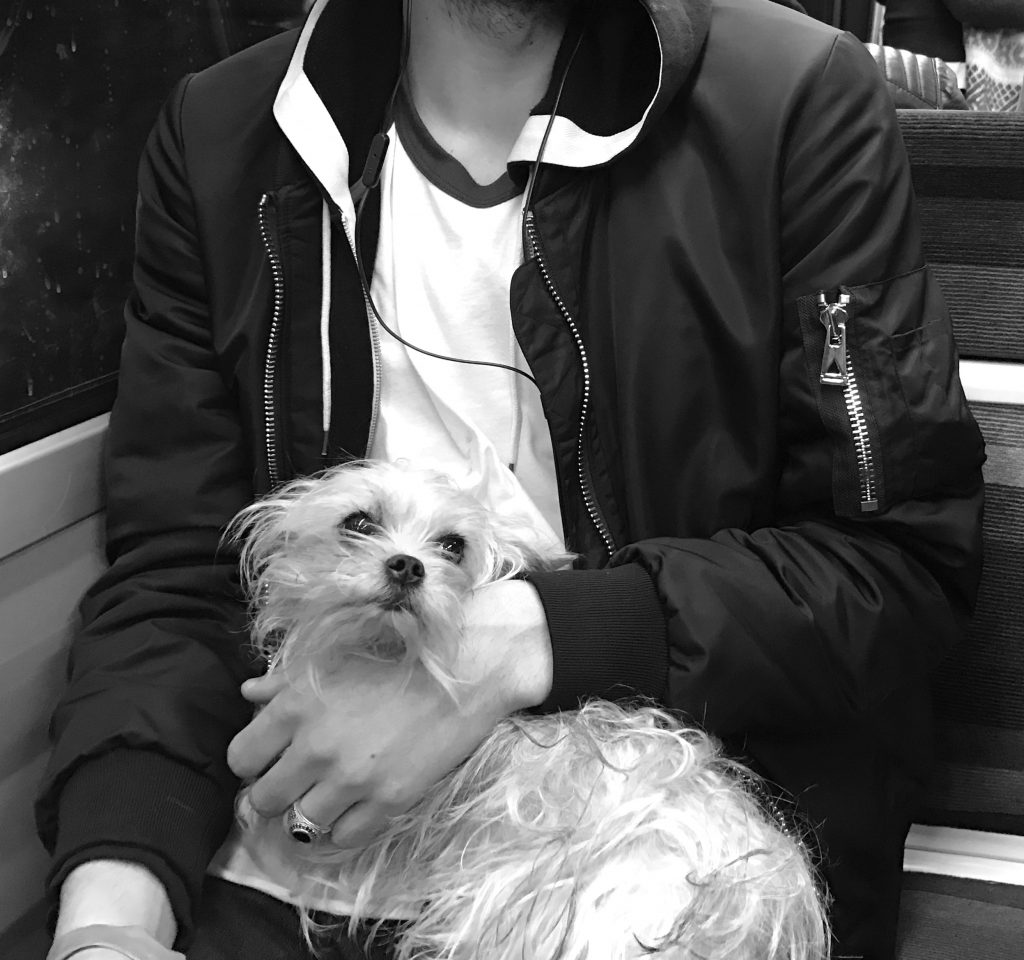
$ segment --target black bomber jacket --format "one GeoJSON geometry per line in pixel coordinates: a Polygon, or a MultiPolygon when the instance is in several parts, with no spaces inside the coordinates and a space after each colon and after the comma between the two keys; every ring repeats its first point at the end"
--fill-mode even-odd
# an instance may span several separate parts
{"type": "MultiPolygon", "coordinates": [[[[554,652],[554,689],[543,709],[570,708],[589,695],[654,697],[702,722],[779,787],[814,833],[834,903],[838,954],[891,957],[905,832],[929,764],[928,671],[962,635],[979,578],[982,443],[958,382],[956,354],[941,293],[923,259],[908,166],[889,99],[872,60],[856,39],[763,0],[607,0],[592,7],[545,155],[510,296],[514,329],[540,387],[555,454],[566,542],[583,557],[578,569],[533,577],[547,612],[554,652]]],[[[56,851],[52,890],[79,861],[104,856],[136,859],[167,884],[185,944],[204,869],[229,827],[236,784],[225,764],[226,745],[250,715],[240,695],[246,622],[234,559],[218,547],[225,522],[273,483],[364,454],[375,417],[375,346],[352,253],[352,195],[398,71],[401,3],[319,0],[302,30],[279,36],[182,82],[159,117],[140,166],[136,271],[107,468],[109,570],[86,597],[67,690],[53,718],[55,749],[38,810],[42,837],[56,851]],[[319,319],[326,292],[331,302],[329,355],[321,355],[319,319]],[[320,373],[329,361],[335,386],[331,409],[324,412],[320,373]]],[[[539,103],[510,159],[511,176],[525,180],[553,98],[539,103]]],[[[359,238],[365,262],[374,263],[374,198],[359,238]]]]}

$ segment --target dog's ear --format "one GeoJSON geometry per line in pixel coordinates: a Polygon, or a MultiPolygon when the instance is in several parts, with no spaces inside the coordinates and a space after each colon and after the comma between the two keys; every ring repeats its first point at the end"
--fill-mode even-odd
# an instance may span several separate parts
{"type": "Polygon", "coordinates": [[[570,568],[575,556],[566,552],[561,546],[540,534],[536,528],[523,517],[500,515],[492,512],[487,519],[487,542],[485,547],[490,555],[490,580],[508,579],[534,572],[550,571],[570,568]]]}
{"type": "Polygon", "coordinates": [[[251,596],[258,592],[261,576],[268,562],[280,552],[289,539],[288,517],[294,503],[304,494],[311,490],[316,482],[307,478],[294,481],[243,509],[235,516],[224,531],[222,542],[232,545],[240,552],[240,567],[244,583],[251,596]]]}
{"type": "Polygon", "coordinates": [[[237,513],[224,530],[221,543],[238,551],[244,587],[251,591],[255,587],[262,561],[268,551],[267,540],[272,538],[266,501],[256,501],[237,513]]]}

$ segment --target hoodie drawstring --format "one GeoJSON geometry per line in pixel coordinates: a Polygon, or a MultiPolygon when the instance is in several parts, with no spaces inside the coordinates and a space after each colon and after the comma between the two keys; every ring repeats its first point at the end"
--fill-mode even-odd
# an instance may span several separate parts
{"type": "Polygon", "coordinates": [[[332,236],[330,212],[328,204],[325,199],[322,203],[322,281],[320,327],[321,364],[322,370],[322,440],[321,457],[327,458],[329,450],[329,433],[331,424],[332,402],[332,373],[330,343],[331,278],[332,236]]]}

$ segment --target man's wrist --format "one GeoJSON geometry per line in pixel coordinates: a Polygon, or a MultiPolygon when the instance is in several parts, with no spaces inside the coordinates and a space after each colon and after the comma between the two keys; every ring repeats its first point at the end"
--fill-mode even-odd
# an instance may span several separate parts
{"type": "Polygon", "coordinates": [[[58,937],[71,930],[98,925],[136,927],[150,935],[163,946],[170,947],[176,936],[177,926],[165,888],[152,872],[137,863],[115,860],[96,860],[83,863],[70,872],[61,887],[59,913],[55,932],[58,937]]]}
{"type": "Polygon", "coordinates": [[[475,592],[466,612],[467,646],[472,661],[475,644],[485,645],[480,663],[470,665],[470,675],[478,670],[484,675],[482,694],[493,699],[500,715],[506,715],[535,706],[545,700],[551,690],[552,678],[552,658],[550,638],[543,606],[535,589],[525,580],[510,580],[488,585],[475,592]]]}
{"type": "Polygon", "coordinates": [[[109,925],[92,925],[64,932],[55,938],[47,955],[47,960],[134,960],[185,960],[184,955],[163,946],[147,932],[137,927],[109,925]]]}
{"type": "Polygon", "coordinates": [[[522,619],[519,624],[517,635],[514,639],[513,658],[517,683],[512,688],[513,701],[511,705],[514,711],[529,709],[543,702],[549,694],[552,686],[552,655],[551,640],[544,609],[537,591],[526,581],[518,580],[510,582],[517,595],[516,609],[521,612],[522,619]]]}

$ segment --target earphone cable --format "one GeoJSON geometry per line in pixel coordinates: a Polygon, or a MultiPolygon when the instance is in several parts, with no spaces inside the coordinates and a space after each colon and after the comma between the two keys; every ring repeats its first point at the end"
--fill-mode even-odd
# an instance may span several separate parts
{"type": "Polygon", "coordinates": [[[526,187],[523,208],[523,215],[524,221],[530,210],[534,190],[538,176],[540,167],[557,115],[569,73],[581,45],[584,33],[581,26],[572,51],[562,75],[549,118],[539,146],[537,158],[532,166],[526,187]]]}
{"type": "Polygon", "coordinates": [[[395,340],[408,348],[426,356],[443,361],[478,366],[489,367],[504,370],[524,377],[538,387],[537,381],[530,373],[514,366],[494,361],[475,360],[450,356],[434,352],[408,341],[389,326],[383,319],[372,297],[359,250],[359,233],[358,228],[363,208],[368,196],[368,191],[360,200],[356,212],[356,223],[355,240],[356,254],[355,258],[357,270],[367,303],[380,327],[395,340]]]}
{"type": "MultiPolygon", "coordinates": [[[[375,159],[373,148],[361,180],[363,188],[356,207],[354,235],[355,258],[358,275],[366,300],[377,322],[384,331],[402,345],[423,355],[443,361],[504,370],[523,377],[539,387],[535,377],[529,372],[509,364],[449,356],[431,351],[406,340],[384,321],[373,299],[361,256],[359,230],[364,206],[371,190],[378,186],[388,142],[387,133],[378,135],[381,149],[375,159]]],[[[581,44],[584,31],[581,29],[562,75],[549,118],[534,162],[531,169],[524,194],[523,217],[528,213],[542,160],[559,108],[569,72],[581,44]]],[[[408,26],[408,2],[406,2],[406,29],[399,75],[389,101],[385,122],[389,125],[395,103],[406,69],[409,45],[408,26]]]]}

